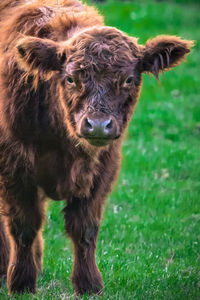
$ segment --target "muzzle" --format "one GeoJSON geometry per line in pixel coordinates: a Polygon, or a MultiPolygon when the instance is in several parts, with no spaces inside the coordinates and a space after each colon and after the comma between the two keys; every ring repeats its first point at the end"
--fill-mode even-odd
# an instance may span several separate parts
{"type": "Polygon", "coordinates": [[[108,144],[112,141],[120,137],[119,130],[119,126],[116,119],[112,116],[105,113],[98,112],[98,113],[85,114],[81,119],[79,122],[79,129],[78,136],[87,140],[91,145],[98,146],[104,146],[108,144]]]}

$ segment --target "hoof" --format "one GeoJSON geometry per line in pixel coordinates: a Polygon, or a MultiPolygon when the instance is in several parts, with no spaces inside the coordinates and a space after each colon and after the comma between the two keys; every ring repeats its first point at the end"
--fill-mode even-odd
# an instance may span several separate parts
{"type": "Polygon", "coordinates": [[[99,272],[99,276],[90,280],[88,280],[88,278],[82,276],[77,278],[72,277],[72,282],[76,295],[80,296],[84,294],[88,294],[89,295],[93,294],[97,295],[101,295],[103,291],[103,282],[100,274],[99,272]]]}
{"type": "Polygon", "coordinates": [[[19,265],[17,265],[13,263],[13,264],[10,265],[8,271],[7,282],[9,293],[9,295],[18,294],[30,293],[35,294],[36,292],[36,272],[22,272],[24,271],[21,267],[21,266],[18,268],[19,265]]]}

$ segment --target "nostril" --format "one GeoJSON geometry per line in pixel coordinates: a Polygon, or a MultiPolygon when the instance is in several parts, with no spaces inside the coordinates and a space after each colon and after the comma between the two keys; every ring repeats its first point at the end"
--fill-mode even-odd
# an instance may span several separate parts
{"type": "Polygon", "coordinates": [[[86,129],[90,131],[94,128],[93,127],[90,121],[92,121],[87,118],[85,120],[85,125],[84,123],[85,129],[86,129]]]}
{"type": "Polygon", "coordinates": [[[113,127],[113,123],[112,119],[111,119],[107,121],[107,124],[105,124],[105,129],[111,129],[113,127]]]}

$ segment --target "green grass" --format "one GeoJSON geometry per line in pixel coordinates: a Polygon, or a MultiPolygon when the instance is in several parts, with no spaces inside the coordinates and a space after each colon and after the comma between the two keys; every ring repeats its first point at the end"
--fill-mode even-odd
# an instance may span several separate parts
{"type": "MultiPolygon", "coordinates": [[[[139,42],[143,43],[149,38],[161,34],[173,34],[186,38],[196,40],[196,45],[187,61],[162,77],[159,84],[154,78],[144,75],[143,89],[123,147],[123,161],[120,177],[117,185],[107,202],[98,241],[97,254],[97,261],[103,276],[105,287],[103,296],[98,299],[142,299],[146,300],[155,299],[191,300],[200,299],[200,147],[200,5],[194,3],[176,4],[172,2],[155,2],[146,0],[140,1],[122,2],[112,1],[99,5],[99,9],[105,16],[106,25],[115,26],[133,36],[139,37],[139,42]]],[[[47,221],[44,231],[45,242],[44,269],[38,280],[38,292],[36,296],[24,295],[17,299],[74,299],[70,278],[72,267],[72,251],[70,241],[65,238],[61,210],[64,204],[51,202],[49,207],[47,221]]],[[[7,299],[7,288],[0,289],[0,299],[7,299]]],[[[90,299],[85,295],[82,299],[90,299]]]]}

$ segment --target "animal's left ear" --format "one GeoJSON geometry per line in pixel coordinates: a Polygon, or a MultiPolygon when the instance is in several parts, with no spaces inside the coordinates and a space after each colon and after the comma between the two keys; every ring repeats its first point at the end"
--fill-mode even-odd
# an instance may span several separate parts
{"type": "Polygon", "coordinates": [[[175,36],[160,35],[153,39],[147,41],[146,45],[142,49],[142,57],[141,66],[143,72],[152,73],[158,78],[159,71],[160,72],[166,71],[173,67],[177,66],[180,62],[184,60],[193,45],[193,42],[188,40],[183,40],[175,36]]]}

